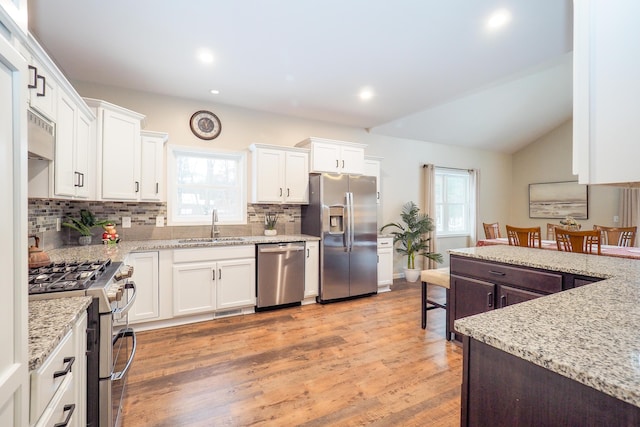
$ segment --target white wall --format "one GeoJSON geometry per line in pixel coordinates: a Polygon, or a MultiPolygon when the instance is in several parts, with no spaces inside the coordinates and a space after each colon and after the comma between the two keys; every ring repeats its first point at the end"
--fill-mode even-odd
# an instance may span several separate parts
{"type": "MultiPolygon", "coordinates": [[[[530,219],[528,208],[528,184],[537,183],[568,181],[577,181],[577,176],[572,174],[572,121],[570,120],[527,146],[513,155],[513,185],[511,191],[511,209],[509,217],[509,224],[515,226],[541,226],[543,231],[543,237],[546,236],[546,223],[559,223],[559,219],[530,219]]],[[[583,229],[592,229],[593,224],[610,226],[619,225],[613,223],[613,216],[618,214],[619,189],[615,187],[592,185],[589,189],[589,216],[588,220],[580,220],[583,229]]],[[[501,223],[503,236],[506,233],[501,223]]]]}
{"type": "MultiPolygon", "coordinates": [[[[73,82],[74,86],[82,96],[102,99],[146,115],[146,130],[169,132],[169,144],[208,147],[237,150],[244,150],[252,143],[260,143],[290,146],[311,136],[369,144],[365,154],[383,157],[381,169],[382,192],[382,208],[379,218],[379,225],[398,220],[402,205],[411,200],[421,205],[423,192],[422,179],[422,164],[427,163],[458,168],[478,168],[481,172],[481,189],[480,220],[506,222],[509,214],[509,201],[507,197],[511,191],[511,155],[370,134],[364,129],[349,127],[293,117],[278,115],[223,105],[202,102],[80,82],[73,82]],[[222,133],[217,139],[207,142],[199,139],[191,133],[188,122],[192,114],[199,109],[206,109],[215,113],[222,121],[222,133]]],[[[404,264],[403,259],[396,253],[395,258],[395,272],[399,273],[404,264]]],[[[467,246],[467,242],[454,241],[454,247],[467,246]]]]}

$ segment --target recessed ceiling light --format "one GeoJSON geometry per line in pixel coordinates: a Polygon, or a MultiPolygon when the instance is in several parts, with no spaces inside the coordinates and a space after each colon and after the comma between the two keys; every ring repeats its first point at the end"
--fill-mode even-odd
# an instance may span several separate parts
{"type": "Polygon", "coordinates": [[[198,55],[199,60],[204,63],[207,64],[212,63],[214,59],[213,55],[211,52],[207,51],[201,51],[198,55]]]}
{"type": "Polygon", "coordinates": [[[359,96],[361,100],[368,100],[372,99],[374,95],[373,91],[369,88],[365,88],[360,91],[359,96]]]}
{"type": "Polygon", "coordinates": [[[213,89],[211,89],[210,92],[211,94],[215,95],[219,94],[219,90],[213,89]]]}
{"type": "Polygon", "coordinates": [[[489,30],[496,30],[505,26],[511,19],[511,14],[508,10],[504,9],[499,9],[492,13],[489,17],[487,21],[486,25],[489,30]]]}

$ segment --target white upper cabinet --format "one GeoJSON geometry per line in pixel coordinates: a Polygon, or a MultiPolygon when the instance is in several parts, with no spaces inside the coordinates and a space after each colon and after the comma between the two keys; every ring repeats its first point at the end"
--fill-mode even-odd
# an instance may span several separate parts
{"type": "Polygon", "coordinates": [[[164,182],[164,145],[168,139],[168,134],[159,132],[141,131],[141,165],[140,188],[140,200],[151,201],[161,201],[165,199],[164,182]]]}
{"type": "Polygon", "coordinates": [[[362,144],[318,138],[313,137],[300,142],[296,146],[310,149],[311,160],[310,161],[310,172],[322,172],[352,174],[364,174],[364,151],[366,145],[362,144]]]}
{"type": "Polygon", "coordinates": [[[40,62],[33,60],[29,67],[29,81],[28,85],[29,91],[29,102],[30,106],[42,114],[51,121],[56,121],[56,108],[58,100],[57,95],[57,84],[52,73],[47,70],[40,62]]]}
{"type": "Polygon", "coordinates": [[[636,41],[640,39],[640,27],[637,23],[637,18],[640,14],[640,3],[636,0],[614,0],[608,1],[574,0],[574,14],[573,137],[573,172],[579,176],[579,182],[589,184],[640,182],[640,170],[637,165],[640,154],[640,102],[640,80],[640,52],[636,41]]]}
{"type": "Polygon", "coordinates": [[[28,31],[28,4],[27,0],[0,0],[0,7],[11,20],[2,21],[2,25],[13,31],[14,29],[20,31],[26,35],[28,31]]]}
{"type": "Polygon", "coordinates": [[[86,103],[95,110],[96,120],[97,161],[98,167],[97,182],[98,198],[105,200],[139,200],[141,188],[141,122],[145,117],[140,114],[100,100],[85,98],[86,103]]]}
{"type": "Polygon", "coordinates": [[[364,175],[369,176],[374,176],[376,179],[376,200],[379,205],[381,198],[381,193],[380,191],[381,187],[380,178],[381,162],[380,158],[376,157],[369,157],[365,157],[364,164],[364,175]]]}
{"type": "Polygon", "coordinates": [[[308,179],[309,169],[308,150],[296,148],[251,144],[250,149],[252,153],[252,170],[251,203],[273,203],[304,204],[308,203],[308,179]]]}
{"type": "Polygon", "coordinates": [[[56,110],[59,111],[56,123],[56,143],[54,163],[54,196],[87,198],[92,197],[95,184],[95,168],[91,168],[91,146],[94,142],[93,133],[93,118],[81,111],[76,102],[63,91],[59,91],[56,110]]]}

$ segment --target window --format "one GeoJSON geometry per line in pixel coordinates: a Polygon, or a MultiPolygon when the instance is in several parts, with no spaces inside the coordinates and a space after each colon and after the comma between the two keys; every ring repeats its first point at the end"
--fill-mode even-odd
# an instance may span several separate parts
{"type": "Polygon", "coordinates": [[[438,236],[453,235],[469,235],[471,232],[471,206],[470,175],[468,171],[442,168],[436,168],[435,175],[435,196],[436,218],[436,232],[438,236]]]}
{"type": "Polygon", "coordinates": [[[168,168],[167,181],[168,198],[167,203],[169,225],[196,225],[211,224],[211,215],[213,208],[218,210],[218,224],[246,224],[246,154],[236,152],[224,152],[202,149],[195,149],[184,147],[170,146],[168,150],[167,163],[168,168]]]}

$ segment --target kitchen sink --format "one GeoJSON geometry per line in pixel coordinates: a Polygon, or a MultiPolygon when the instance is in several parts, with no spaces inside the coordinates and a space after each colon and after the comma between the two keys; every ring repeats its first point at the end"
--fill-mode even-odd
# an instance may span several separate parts
{"type": "Polygon", "coordinates": [[[191,238],[178,240],[179,243],[235,243],[239,243],[244,242],[247,240],[241,237],[218,237],[216,238],[191,238]]]}

